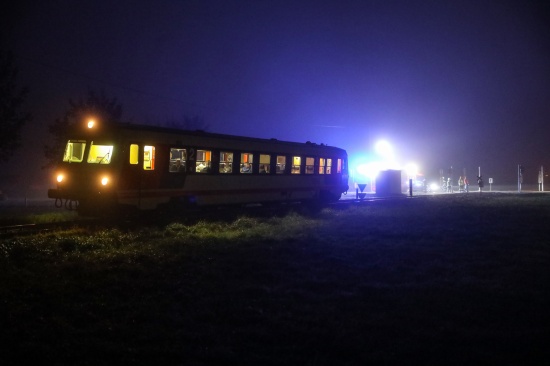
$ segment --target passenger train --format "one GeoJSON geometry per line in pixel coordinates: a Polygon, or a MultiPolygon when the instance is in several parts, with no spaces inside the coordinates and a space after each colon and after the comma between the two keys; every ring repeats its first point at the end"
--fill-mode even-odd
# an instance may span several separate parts
{"type": "Polygon", "coordinates": [[[348,161],[346,151],[340,148],[307,142],[301,143],[211,133],[122,123],[103,125],[89,121],[86,126],[78,127],[71,133],[60,162],[55,172],[56,188],[48,190],[48,197],[56,200],[56,206],[76,209],[82,214],[109,212],[118,208],[134,208],[140,210],[147,210],[165,207],[242,204],[297,201],[304,202],[336,202],[348,189],[348,161]]]}

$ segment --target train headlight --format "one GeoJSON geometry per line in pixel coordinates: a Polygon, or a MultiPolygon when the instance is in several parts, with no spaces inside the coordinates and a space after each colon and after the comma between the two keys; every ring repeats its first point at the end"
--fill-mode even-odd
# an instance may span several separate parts
{"type": "Polygon", "coordinates": [[[65,178],[63,174],[58,174],[56,178],[56,181],[59,183],[61,183],[64,179],[65,178]]]}
{"type": "Polygon", "coordinates": [[[107,177],[103,177],[101,180],[101,184],[104,186],[106,186],[109,182],[109,178],[107,177]]]}

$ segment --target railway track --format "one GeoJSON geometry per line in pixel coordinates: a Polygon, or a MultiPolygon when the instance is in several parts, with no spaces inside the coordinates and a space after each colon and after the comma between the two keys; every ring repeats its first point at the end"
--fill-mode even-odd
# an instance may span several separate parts
{"type": "Polygon", "coordinates": [[[0,226],[0,237],[20,236],[27,235],[31,235],[39,233],[43,233],[51,231],[58,230],[66,229],[77,226],[82,224],[82,222],[76,221],[68,221],[64,222],[42,223],[15,224],[11,225],[0,226]]]}
{"type": "Polygon", "coordinates": [[[221,221],[232,221],[243,215],[248,215],[260,217],[281,216],[291,211],[296,211],[303,214],[311,214],[325,207],[333,207],[341,209],[349,205],[366,205],[374,203],[390,201],[395,202],[410,199],[410,197],[404,195],[392,197],[377,197],[373,196],[362,198],[344,198],[336,202],[320,206],[314,206],[296,203],[265,205],[228,206],[197,208],[174,211],[158,211],[142,212],[138,214],[118,217],[100,218],[84,218],[61,222],[45,223],[25,223],[0,226],[0,237],[29,235],[73,228],[84,228],[92,232],[100,230],[116,228],[125,231],[129,231],[149,227],[162,227],[175,221],[190,225],[202,221],[216,220],[221,221]]]}

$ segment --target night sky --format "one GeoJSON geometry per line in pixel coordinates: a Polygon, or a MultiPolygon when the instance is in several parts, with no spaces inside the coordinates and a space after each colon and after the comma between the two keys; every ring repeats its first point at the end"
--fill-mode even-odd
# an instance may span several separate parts
{"type": "Polygon", "coordinates": [[[455,179],[465,168],[472,181],[481,165],[482,174],[501,184],[515,184],[518,162],[526,166],[526,182],[535,183],[540,164],[550,173],[550,6],[545,2],[513,1],[191,1],[79,1],[62,0],[41,2],[21,1],[10,16],[10,42],[17,57],[21,83],[32,90],[27,104],[36,119],[24,129],[26,147],[8,164],[13,167],[33,155],[41,165],[43,143],[48,137],[46,126],[68,109],[68,98],[84,97],[90,88],[117,98],[123,106],[125,119],[138,123],[161,124],[195,114],[203,118],[209,131],[304,142],[309,141],[346,148],[352,162],[374,159],[374,143],[381,138],[391,143],[398,163],[415,162],[428,178],[438,179],[440,169],[454,168],[455,179]]]}

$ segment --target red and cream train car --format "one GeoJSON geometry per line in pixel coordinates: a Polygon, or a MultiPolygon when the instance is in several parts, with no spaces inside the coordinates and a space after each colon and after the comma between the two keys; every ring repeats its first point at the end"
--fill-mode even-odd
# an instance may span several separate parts
{"type": "Polygon", "coordinates": [[[139,209],[153,209],[166,205],[209,205],[242,204],[291,201],[329,202],[338,200],[348,188],[347,154],[345,150],[321,144],[287,142],[274,139],[264,139],[128,124],[113,124],[105,127],[90,123],[85,128],[77,129],[68,140],[62,160],[56,170],[56,188],[48,190],[48,197],[56,199],[57,206],[64,206],[71,209],[77,208],[83,213],[111,210],[118,207],[133,207],[139,209]]]}

